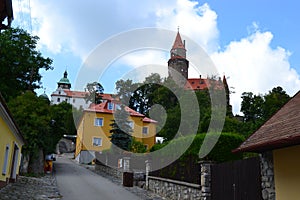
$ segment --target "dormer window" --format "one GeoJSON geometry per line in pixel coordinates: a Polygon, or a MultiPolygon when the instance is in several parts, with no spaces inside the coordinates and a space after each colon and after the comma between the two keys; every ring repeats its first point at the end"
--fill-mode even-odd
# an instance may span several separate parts
{"type": "Polygon", "coordinates": [[[114,106],[114,103],[110,102],[108,102],[107,107],[108,110],[113,110],[114,106]]]}

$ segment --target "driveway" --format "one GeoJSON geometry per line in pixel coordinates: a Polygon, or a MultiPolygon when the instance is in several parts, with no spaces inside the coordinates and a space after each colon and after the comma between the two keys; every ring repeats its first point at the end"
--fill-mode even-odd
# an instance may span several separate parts
{"type": "Polygon", "coordinates": [[[56,177],[59,191],[63,197],[63,200],[136,200],[141,199],[125,189],[121,186],[117,185],[106,179],[81,166],[72,161],[66,156],[59,156],[54,163],[55,168],[56,172],[56,177]]]}

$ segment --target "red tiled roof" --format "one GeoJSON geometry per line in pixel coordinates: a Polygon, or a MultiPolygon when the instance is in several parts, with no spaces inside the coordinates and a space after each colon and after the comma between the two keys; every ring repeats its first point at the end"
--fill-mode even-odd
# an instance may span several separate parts
{"type": "Polygon", "coordinates": [[[280,109],[266,122],[256,131],[244,142],[236,149],[232,152],[260,152],[268,150],[276,149],[294,145],[300,144],[300,91],[291,99],[280,109]]]}
{"type": "Polygon", "coordinates": [[[143,120],[143,122],[152,123],[156,123],[158,122],[154,120],[147,117],[146,116],[143,120]]]}
{"type": "MultiPolygon", "coordinates": [[[[107,108],[108,104],[108,102],[114,102],[115,104],[119,103],[119,102],[115,100],[113,101],[108,101],[110,100],[103,102],[100,104],[91,104],[89,108],[84,110],[87,111],[92,112],[105,113],[112,114],[116,111],[114,110],[116,109],[110,110],[107,108]]],[[[126,106],[125,105],[125,109],[130,115],[131,116],[142,117],[143,122],[152,123],[156,123],[158,122],[149,118],[145,117],[145,115],[141,114],[130,108],[126,106]]]]}
{"type": "Polygon", "coordinates": [[[173,45],[172,49],[180,48],[185,49],[184,44],[183,43],[179,32],[178,31],[173,45]]]}
{"type": "MultiPolygon", "coordinates": [[[[67,94],[64,96],[75,98],[84,98],[87,93],[88,95],[88,92],[82,91],[78,91],[66,90],[62,90],[67,94]]],[[[113,96],[111,95],[113,94],[109,94],[105,93],[100,95],[102,96],[102,99],[107,100],[114,100],[113,96]]],[[[62,94],[53,94],[50,96],[62,96],[62,94]]]]}
{"type": "Polygon", "coordinates": [[[190,78],[192,79],[188,79],[185,85],[185,89],[200,90],[208,89],[209,87],[213,87],[221,89],[224,88],[223,82],[221,81],[216,80],[212,79],[196,78],[190,78]]]}

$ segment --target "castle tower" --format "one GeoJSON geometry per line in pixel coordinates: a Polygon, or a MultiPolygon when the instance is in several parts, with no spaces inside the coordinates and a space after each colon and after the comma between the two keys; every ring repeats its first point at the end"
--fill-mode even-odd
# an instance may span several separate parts
{"type": "Polygon", "coordinates": [[[66,89],[70,89],[71,88],[71,84],[68,78],[67,79],[68,74],[66,70],[64,73],[63,79],[62,77],[60,80],[57,84],[58,84],[58,88],[66,89]]]}
{"type": "Polygon", "coordinates": [[[168,67],[169,77],[172,77],[174,80],[175,81],[181,85],[184,85],[186,82],[188,78],[188,72],[189,62],[186,58],[186,52],[185,45],[185,41],[182,42],[181,36],[180,35],[179,30],[178,30],[174,43],[170,52],[170,58],[168,62],[168,67]],[[174,70],[180,74],[172,73],[173,69],[174,70]]]}

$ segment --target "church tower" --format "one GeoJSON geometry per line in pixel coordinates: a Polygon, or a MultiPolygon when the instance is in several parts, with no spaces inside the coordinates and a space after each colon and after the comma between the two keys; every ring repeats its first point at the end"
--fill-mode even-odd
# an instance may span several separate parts
{"type": "Polygon", "coordinates": [[[68,78],[67,79],[68,74],[66,70],[64,73],[63,79],[62,77],[58,83],[57,81],[58,87],[58,88],[67,89],[69,90],[71,88],[71,84],[68,78]]]}
{"type": "Polygon", "coordinates": [[[186,82],[188,78],[188,72],[189,62],[186,58],[186,52],[185,45],[185,41],[182,42],[181,36],[180,35],[179,30],[178,30],[174,43],[170,52],[170,58],[168,62],[168,67],[169,77],[172,77],[175,81],[181,85],[183,84],[183,86],[186,82]],[[180,74],[174,73],[173,69],[174,70],[180,74]]]}

